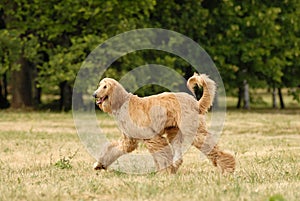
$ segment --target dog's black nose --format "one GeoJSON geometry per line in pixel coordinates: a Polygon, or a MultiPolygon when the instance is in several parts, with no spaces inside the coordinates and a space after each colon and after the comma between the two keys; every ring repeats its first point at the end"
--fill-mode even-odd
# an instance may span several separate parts
{"type": "Polygon", "coordinates": [[[95,91],[92,96],[95,98],[97,98],[97,95],[95,91]]]}

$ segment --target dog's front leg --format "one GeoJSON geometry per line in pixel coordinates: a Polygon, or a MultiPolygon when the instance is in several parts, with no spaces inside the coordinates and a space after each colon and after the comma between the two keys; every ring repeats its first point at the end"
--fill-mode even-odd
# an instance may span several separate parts
{"type": "Polygon", "coordinates": [[[94,169],[96,170],[107,169],[108,166],[110,165],[122,155],[126,153],[119,147],[119,142],[107,142],[102,149],[100,156],[98,160],[94,165],[94,169]]]}
{"type": "Polygon", "coordinates": [[[125,135],[122,136],[124,137],[120,140],[116,142],[109,142],[106,144],[104,146],[101,152],[100,156],[98,160],[94,165],[94,169],[97,170],[105,169],[115,161],[121,156],[132,151],[137,148],[137,144],[138,144],[137,140],[130,138],[125,135]]]}

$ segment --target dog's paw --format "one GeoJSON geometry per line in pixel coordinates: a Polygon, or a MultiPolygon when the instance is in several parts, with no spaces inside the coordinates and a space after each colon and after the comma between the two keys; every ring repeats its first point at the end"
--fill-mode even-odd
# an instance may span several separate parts
{"type": "Polygon", "coordinates": [[[100,162],[95,162],[93,166],[93,169],[96,170],[102,170],[102,169],[106,170],[106,167],[100,162]]]}

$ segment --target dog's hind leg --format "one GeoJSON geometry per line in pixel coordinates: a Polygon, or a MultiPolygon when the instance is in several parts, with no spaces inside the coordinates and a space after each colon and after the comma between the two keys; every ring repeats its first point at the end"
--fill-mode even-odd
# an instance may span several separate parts
{"type": "Polygon", "coordinates": [[[183,162],[182,151],[182,146],[183,138],[182,133],[179,128],[175,127],[174,128],[168,129],[165,131],[167,135],[167,137],[171,145],[173,153],[173,164],[174,170],[176,173],[179,167],[180,167],[183,162]]]}
{"type": "Polygon", "coordinates": [[[123,134],[123,136],[121,140],[112,142],[109,142],[103,146],[100,156],[98,160],[94,165],[94,169],[96,170],[105,169],[115,161],[121,156],[127,153],[129,153],[136,149],[138,144],[138,141],[132,138],[130,138],[123,134]]]}
{"type": "Polygon", "coordinates": [[[171,173],[176,173],[175,169],[173,166],[173,155],[171,147],[167,139],[167,138],[164,137],[159,135],[157,135],[151,139],[148,140],[144,140],[145,144],[147,148],[151,154],[154,160],[156,167],[157,171],[171,173]]]}
{"type": "Polygon", "coordinates": [[[229,173],[234,172],[235,168],[235,158],[230,154],[223,151],[216,145],[217,146],[214,146],[212,150],[207,154],[207,157],[211,160],[214,165],[222,169],[222,173],[227,172],[229,173]]]}
{"type": "Polygon", "coordinates": [[[210,159],[214,166],[221,168],[222,172],[222,173],[227,172],[234,172],[235,168],[235,159],[232,155],[221,150],[220,149],[212,135],[204,128],[199,126],[197,134],[194,139],[193,144],[196,147],[210,159]]]}

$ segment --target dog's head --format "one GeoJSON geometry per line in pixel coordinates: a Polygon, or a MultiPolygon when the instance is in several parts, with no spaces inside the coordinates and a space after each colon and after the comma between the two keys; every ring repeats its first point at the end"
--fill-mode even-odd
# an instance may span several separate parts
{"type": "Polygon", "coordinates": [[[99,107],[99,108],[105,112],[111,113],[111,107],[113,92],[118,83],[117,82],[116,80],[109,78],[103,78],[105,79],[101,80],[98,86],[98,89],[93,93],[93,97],[96,98],[96,103],[99,107]]]}

